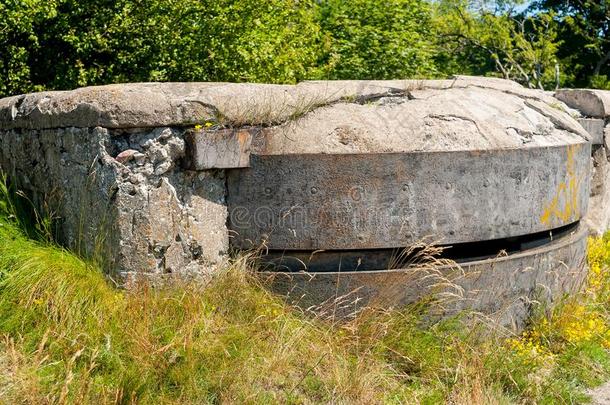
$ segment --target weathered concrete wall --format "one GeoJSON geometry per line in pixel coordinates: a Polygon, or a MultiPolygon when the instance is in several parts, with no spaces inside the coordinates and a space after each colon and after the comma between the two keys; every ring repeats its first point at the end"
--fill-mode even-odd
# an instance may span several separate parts
{"type": "Polygon", "coordinates": [[[253,156],[251,169],[231,171],[228,176],[228,201],[231,214],[230,225],[235,234],[233,244],[246,249],[264,242],[269,249],[305,250],[332,249],[336,250],[390,248],[409,246],[431,235],[448,244],[482,241],[529,234],[560,227],[577,221],[586,214],[589,192],[588,180],[590,147],[582,138],[561,146],[554,146],[464,151],[350,154],[297,154],[253,156]]]}
{"type": "Polygon", "coordinates": [[[0,137],[0,165],[20,190],[24,190],[39,200],[44,199],[61,221],[60,236],[63,243],[87,254],[96,254],[108,260],[107,268],[118,275],[132,272],[171,273],[206,272],[213,265],[219,262],[228,251],[228,235],[226,231],[225,179],[222,171],[195,172],[182,170],[179,164],[185,153],[184,130],[170,127],[121,130],[98,127],[88,128],[69,127],[52,129],[14,129],[2,131],[0,137]]]}
{"type": "Polygon", "coordinates": [[[591,194],[586,222],[594,233],[600,235],[610,229],[610,97],[610,91],[583,89],[563,89],[556,92],[555,97],[581,113],[583,117],[578,119],[582,126],[590,133],[593,147],[592,152],[592,172],[591,194]]]}
{"type": "MultiPolygon", "coordinates": [[[[85,88],[67,92],[48,92],[0,99],[0,165],[22,189],[48,198],[61,220],[61,236],[67,245],[92,253],[96,246],[103,246],[111,268],[115,273],[144,272],[207,272],[223,258],[229,247],[230,228],[239,232],[235,237],[236,244],[243,247],[246,239],[259,244],[263,230],[239,228],[229,216],[227,202],[240,197],[234,193],[227,198],[226,169],[234,176],[240,171],[230,169],[247,166],[252,141],[252,153],[263,157],[281,154],[342,155],[421,151],[482,150],[546,147],[582,144],[587,135],[574,119],[557,108],[555,98],[504,80],[465,77],[443,81],[371,81],[307,82],[294,86],[207,83],[131,84],[85,88]],[[231,128],[245,128],[252,137],[233,143],[231,128]],[[205,125],[203,129],[194,129],[197,124],[205,125]]],[[[378,235],[384,246],[406,244],[407,239],[378,235]]],[[[497,220],[488,237],[521,231],[501,230],[503,222],[497,220]]],[[[578,219],[583,213],[576,205],[566,220],[553,226],[578,219]]],[[[452,214],[454,228],[467,218],[452,214]]],[[[413,197],[408,204],[424,206],[430,204],[413,197]]],[[[540,211],[529,210],[534,222],[539,222],[540,211]]],[[[578,201],[582,207],[584,187],[578,188],[578,201]]],[[[551,193],[560,185],[549,179],[551,193]]],[[[528,211],[526,193],[519,200],[528,211]]],[[[551,196],[536,195],[541,204],[551,196]]],[[[461,212],[459,207],[448,206],[446,211],[461,212]]],[[[444,227],[423,230],[444,233],[444,227]]],[[[564,171],[555,177],[558,182],[564,181],[564,171]]],[[[494,178],[494,173],[481,173],[476,175],[494,178]]],[[[233,209],[245,207],[237,201],[233,209]]],[[[395,233],[390,226],[386,235],[395,233]]],[[[566,162],[559,164],[565,172],[566,162]]]]}
{"type": "MultiPolygon", "coordinates": [[[[502,302],[519,301],[509,312],[519,318],[541,287],[550,289],[549,299],[577,288],[585,273],[583,228],[575,225],[590,211],[589,222],[601,230],[610,226],[607,145],[607,101],[584,107],[559,91],[555,97],[505,80],[461,77],[450,80],[422,81],[353,81],[305,82],[294,86],[216,83],[148,83],[91,87],[68,92],[46,92],[0,99],[0,166],[17,186],[33,195],[36,202],[45,198],[58,215],[63,244],[107,258],[109,272],[124,277],[133,274],[207,275],[223,262],[231,247],[248,248],[262,245],[277,254],[292,249],[302,255],[320,248],[369,255],[381,254],[379,249],[400,249],[428,236],[450,245],[503,240],[507,243],[538,233],[568,232],[555,247],[531,249],[538,242],[523,238],[524,256],[509,255],[510,260],[463,263],[471,276],[457,282],[469,295],[490,286],[489,295],[480,295],[475,309],[495,312],[494,296],[502,296],[502,302]],[[590,183],[590,162],[593,144],[594,181],[590,183]]],[[[364,303],[383,295],[395,304],[410,301],[426,290],[413,277],[414,269],[393,268],[320,275],[308,286],[318,292],[311,297],[319,302],[325,291],[338,293],[359,285],[364,303]],[[390,287],[380,274],[401,282],[390,287]]],[[[312,274],[300,274],[296,287],[312,274]]]]}

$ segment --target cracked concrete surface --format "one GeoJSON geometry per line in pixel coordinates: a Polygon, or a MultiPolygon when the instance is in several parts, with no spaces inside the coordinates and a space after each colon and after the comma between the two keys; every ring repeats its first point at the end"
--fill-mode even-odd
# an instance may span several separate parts
{"type": "Polygon", "coordinates": [[[336,103],[316,108],[297,119],[281,125],[264,128],[259,132],[259,141],[254,143],[254,150],[264,154],[337,153],[377,153],[423,151],[455,151],[547,146],[578,143],[590,136],[570,115],[541,101],[508,94],[488,88],[470,86],[463,88],[430,89],[411,90],[404,102],[336,103]],[[532,134],[526,140],[515,132],[532,134]]]}
{"type": "Polygon", "coordinates": [[[403,95],[410,98],[413,91],[476,88],[487,89],[525,99],[534,99],[549,103],[561,103],[542,92],[524,88],[516,83],[500,79],[460,76],[450,80],[324,81],[312,81],[289,85],[219,83],[140,83],[87,87],[71,91],[43,92],[0,99],[0,129],[23,128],[37,129],[67,127],[141,128],[163,126],[185,126],[207,121],[220,121],[224,124],[235,127],[248,125],[259,126],[269,126],[282,124],[322,107],[344,103],[363,103],[388,96],[403,95]]]}
{"type": "Polygon", "coordinates": [[[253,129],[256,135],[252,141],[251,153],[262,155],[382,153],[420,151],[468,151],[549,147],[581,144],[589,135],[574,119],[574,110],[544,92],[524,88],[516,83],[499,79],[460,76],[450,80],[316,81],[287,85],[216,83],[144,83],[90,87],[64,92],[45,92],[0,99],[0,165],[18,186],[33,194],[36,201],[47,198],[60,218],[62,242],[91,255],[102,246],[111,269],[118,274],[139,273],[208,273],[224,259],[229,246],[229,231],[227,227],[227,182],[225,170],[190,170],[185,165],[185,135],[197,124],[209,123],[208,133],[229,128],[253,129]]]}
{"type": "Polygon", "coordinates": [[[183,130],[169,127],[124,131],[97,127],[39,130],[11,130],[0,133],[0,165],[18,189],[23,190],[42,206],[44,201],[60,220],[60,241],[86,255],[95,255],[108,261],[104,265],[115,275],[123,277],[131,272],[157,273],[205,274],[221,261],[228,248],[228,236],[226,232],[225,180],[223,171],[194,172],[181,170],[179,164],[184,154],[183,130]],[[132,151],[120,161],[116,159],[123,151],[132,151]]]}
{"type": "Polygon", "coordinates": [[[586,221],[590,229],[597,235],[601,235],[610,229],[610,98],[610,91],[585,89],[561,89],[556,92],[555,96],[570,107],[580,112],[584,117],[580,121],[584,128],[591,132],[591,139],[593,144],[591,165],[592,169],[591,192],[588,214],[586,221]]]}

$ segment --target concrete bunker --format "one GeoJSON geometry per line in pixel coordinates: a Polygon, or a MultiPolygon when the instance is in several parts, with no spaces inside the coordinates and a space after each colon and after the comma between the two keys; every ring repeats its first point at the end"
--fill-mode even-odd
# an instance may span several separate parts
{"type": "Polygon", "coordinates": [[[505,80],[459,77],[451,80],[306,82],[293,86],[215,83],[160,83],[113,85],[18,96],[0,100],[0,165],[17,187],[48,201],[60,217],[62,242],[89,255],[101,247],[110,272],[116,276],[201,277],[213,273],[225,260],[230,248],[250,249],[262,246],[271,286],[304,307],[346,298],[345,312],[370,304],[399,305],[433,294],[456,298],[447,301],[446,312],[469,308],[495,315],[505,324],[523,322],[532,299],[553,300],[580,287],[586,273],[585,256],[587,228],[581,224],[589,205],[592,136],[577,120],[579,113],[547,94],[505,80]],[[460,262],[460,267],[414,260],[420,241],[428,239],[446,247],[445,255],[460,262]]]}

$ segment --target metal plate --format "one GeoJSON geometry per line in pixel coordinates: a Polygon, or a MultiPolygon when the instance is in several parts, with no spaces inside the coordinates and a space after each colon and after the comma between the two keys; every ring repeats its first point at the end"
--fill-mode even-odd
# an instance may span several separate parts
{"type": "Polygon", "coordinates": [[[408,246],[428,236],[444,244],[460,243],[518,236],[557,228],[579,220],[587,210],[591,145],[585,142],[574,145],[498,150],[325,155],[321,154],[271,155],[251,155],[250,168],[228,171],[228,185],[229,227],[234,233],[232,244],[240,248],[249,248],[263,244],[272,249],[314,250],[391,248],[408,246]]]}
{"type": "MultiPolygon", "coordinates": [[[[385,269],[400,269],[426,258],[426,243],[416,246],[406,248],[353,250],[327,250],[305,251],[301,250],[289,251],[266,250],[257,256],[257,268],[264,270],[287,272],[332,272],[361,271],[385,269]]],[[[513,254],[548,244],[573,232],[581,225],[577,222],[564,227],[517,237],[448,245],[436,245],[435,249],[439,252],[439,257],[452,260],[458,263],[472,262],[496,257],[500,255],[513,254]]]]}
{"type": "Polygon", "coordinates": [[[339,317],[346,317],[367,306],[384,307],[398,307],[430,297],[437,299],[437,304],[428,306],[432,310],[440,311],[441,316],[451,315],[463,310],[474,310],[491,317],[503,324],[518,329],[524,324],[530,312],[532,302],[537,301],[551,304],[563,298],[564,294],[577,292],[586,278],[587,270],[586,261],[587,229],[581,226],[572,233],[543,246],[502,257],[464,263],[459,266],[416,266],[404,269],[368,271],[310,273],[306,272],[290,273],[263,272],[259,274],[272,290],[286,296],[291,303],[306,309],[314,307],[319,311],[339,317]]]}

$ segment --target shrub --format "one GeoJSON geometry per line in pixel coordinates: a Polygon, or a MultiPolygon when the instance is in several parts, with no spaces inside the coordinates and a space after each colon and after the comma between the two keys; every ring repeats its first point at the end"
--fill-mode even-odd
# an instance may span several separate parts
{"type": "Polygon", "coordinates": [[[420,0],[393,0],[382,2],[366,0],[356,0],[348,2],[340,0],[325,0],[320,3],[320,24],[329,42],[329,50],[326,60],[319,64],[326,72],[328,79],[398,79],[431,74],[435,70],[431,58],[433,51],[430,41],[433,37],[430,6],[427,2],[420,0]]]}
{"type": "Polygon", "coordinates": [[[241,81],[294,82],[304,79],[311,68],[320,58],[320,32],[316,20],[313,0],[273,0],[262,2],[251,0],[232,1],[228,0],[120,0],[116,1],[62,0],[47,2],[31,0],[3,2],[0,7],[0,31],[0,96],[40,89],[68,89],[80,86],[130,81],[241,81]]]}

